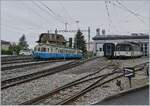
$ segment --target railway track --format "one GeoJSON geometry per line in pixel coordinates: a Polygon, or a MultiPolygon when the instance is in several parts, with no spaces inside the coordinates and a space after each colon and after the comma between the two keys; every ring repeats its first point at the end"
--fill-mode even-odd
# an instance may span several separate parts
{"type": "MultiPolygon", "coordinates": [[[[92,80],[92,81],[96,82],[94,81],[97,80],[97,79],[102,77],[106,74],[102,75],[100,75],[100,72],[105,69],[109,67],[107,66],[104,67],[97,71],[91,74],[85,76],[81,78],[67,84],[61,87],[57,88],[52,91],[51,91],[48,93],[39,97],[35,98],[32,100],[28,101],[22,104],[28,105],[31,104],[37,104],[46,99],[54,95],[55,95],[64,90],[66,91],[66,89],[70,88],[71,86],[71,88],[79,84],[81,84],[92,80]]],[[[70,94],[73,92],[69,92],[66,94],[70,94]]],[[[77,90],[78,88],[77,86],[77,88],[75,87],[77,90]]]]}
{"type": "MultiPolygon", "coordinates": [[[[124,75],[125,74],[119,72],[122,72],[122,68],[121,70],[107,74],[108,75],[105,75],[94,83],[87,87],[81,91],[70,97],[58,103],[57,105],[65,105],[71,103],[73,103],[78,97],[82,96],[86,93],[94,89],[103,85],[119,78],[123,77],[124,75]],[[116,73],[120,73],[120,75],[117,75],[111,78],[108,78],[109,77],[115,74],[116,73]],[[107,77],[108,79],[106,79],[107,77]]],[[[135,70],[135,71],[139,71],[143,69],[144,68],[143,65],[145,66],[145,62],[144,64],[142,64],[134,66],[135,70]]]]}
{"type": "Polygon", "coordinates": [[[19,84],[34,80],[35,79],[37,79],[45,76],[54,74],[58,72],[59,72],[75,67],[80,65],[86,62],[91,60],[91,59],[89,60],[85,60],[81,61],[77,60],[73,61],[74,62],[67,63],[63,65],[48,69],[47,69],[37,72],[25,75],[13,78],[5,80],[1,82],[1,89],[5,89],[19,84]]]}
{"type": "MultiPolygon", "coordinates": [[[[30,58],[22,58],[24,59],[20,58],[22,59],[19,58],[19,60],[14,61],[2,62],[1,72],[2,71],[9,70],[19,68],[23,68],[29,66],[38,65],[42,64],[41,65],[46,63],[59,61],[61,60],[52,60],[48,61],[50,60],[45,61],[41,61],[36,59],[35,61],[32,57],[32,59],[30,58]],[[16,64],[16,65],[13,63],[25,63],[23,64],[16,64]],[[9,65],[10,64],[14,64],[13,65],[9,65]],[[7,65],[5,64],[9,64],[7,65]]],[[[82,60],[81,59],[82,63],[85,62],[90,61],[99,57],[95,57],[93,58],[88,59],[82,60]]],[[[62,58],[61,61],[64,61],[62,58]]]]}
{"type": "MultiPolygon", "coordinates": [[[[21,76],[9,79],[2,81],[1,82],[1,89],[5,89],[16,85],[19,84],[26,82],[31,81],[35,79],[36,79],[49,75],[62,71],[67,69],[72,68],[76,66],[80,65],[88,61],[90,61],[97,58],[95,58],[94,56],[94,58],[83,60],[77,61],[79,62],[74,62],[70,63],[60,66],[44,70],[40,71],[41,72],[36,72],[34,73],[21,76]]],[[[56,61],[55,62],[59,60],[55,60],[52,62],[56,61]]]]}
{"type": "MultiPolygon", "coordinates": [[[[54,62],[61,61],[59,60],[49,60],[51,61],[48,60],[46,61],[36,61],[26,62],[24,63],[23,61],[23,64],[19,64],[7,65],[9,66],[6,65],[1,67],[1,69],[2,71],[15,69],[19,68],[23,68],[29,66],[41,65],[44,64],[54,62]]],[[[60,60],[63,61],[65,60],[60,60]]]]}
{"type": "MultiPolygon", "coordinates": [[[[109,67],[107,66],[104,67],[96,72],[93,73],[79,79],[69,83],[65,85],[55,89],[46,94],[33,99],[25,102],[20,105],[24,105],[38,104],[59,105],[63,105],[67,104],[72,103],[78,98],[82,96],[86,93],[90,91],[107,83],[123,76],[122,69],[118,69],[116,66],[116,68],[112,70],[112,72],[105,74],[98,75],[98,73],[107,68],[109,67]],[[92,81],[91,84],[82,89],[78,90],[78,87],[75,87],[76,86],[79,84],[87,82],[88,81],[92,81]],[[75,89],[72,88],[77,88],[77,90],[75,89]],[[93,76],[94,74],[94,77],[90,77],[93,76]],[[93,81],[92,80],[95,80],[93,81]]],[[[143,67],[144,65],[148,63],[143,63],[145,64],[142,64],[134,66],[135,70],[138,71],[144,68],[143,67]]],[[[79,88],[83,87],[83,85],[82,84],[79,88]]]]}
{"type": "Polygon", "coordinates": [[[22,59],[24,60],[20,59],[22,60],[17,60],[13,61],[15,60],[3,62],[2,60],[1,64],[3,65],[10,64],[18,63],[31,62],[39,61],[40,60],[32,59],[22,59]]]}
{"type": "Polygon", "coordinates": [[[33,59],[33,57],[31,56],[8,56],[6,57],[1,57],[1,61],[4,62],[13,61],[27,59],[33,59]]]}

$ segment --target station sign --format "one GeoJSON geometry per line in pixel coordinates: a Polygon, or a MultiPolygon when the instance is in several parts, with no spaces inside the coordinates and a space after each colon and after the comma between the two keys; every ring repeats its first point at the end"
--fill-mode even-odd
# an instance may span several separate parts
{"type": "Polygon", "coordinates": [[[127,67],[125,68],[124,69],[124,76],[127,77],[134,77],[135,76],[134,69],[135,68],[127,67]]]}

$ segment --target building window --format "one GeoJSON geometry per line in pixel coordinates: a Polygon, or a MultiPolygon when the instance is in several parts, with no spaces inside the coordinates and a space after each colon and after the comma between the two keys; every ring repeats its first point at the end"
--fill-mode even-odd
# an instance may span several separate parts
{"type": "Polygon", "coordinates": [[[99,48],[99,51],[102,51],[102,48],[99,48]]]}

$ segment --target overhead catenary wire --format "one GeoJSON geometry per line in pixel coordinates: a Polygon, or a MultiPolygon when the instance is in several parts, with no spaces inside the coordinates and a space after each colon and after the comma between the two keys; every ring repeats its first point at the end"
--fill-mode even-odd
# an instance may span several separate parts
{"type": "Polygon", "coordinates": [[[109,32],[110,30],[110,21],[109,16],[110,16],[108,11],[107,2],[108,1],[105,1],[105,5],[106,11],[108,17],[109,23],[109,32]]]}
{"type": "Polygon", "coordinates": [[[119,1],[115,1],[129,12],[137,17],[140,21],[145,24],[144,20],[140,18],[141,16],[143,19],[143,16],[140,15],[139,14],[132,11],[125,6],[121,3],[119,1]],[[139,16],[140,16],[139,18],[138,16],[139,16]]]}
{"type": "Polygon", "coordinates": [[[26,29],[20,27],[12,26],[13,25],[9,26],[11,25],[6,25],[1,23],[1,25],[0,23],[1,27],[3,27],[7,28],[8,27],[12,29],[19,30],[26,31],[26,29]]]}
{"type": "MultiPolygon", "coordinates": [[[[128,15],[123,18],[126,19],[131,15],[133,15],[129,13],[128,15]]],[[[141,8],[139,8],[135,10],[135,12],[139,11],[141,8]]],[[[114,9],[116,6],[113,5],[114,9]]],[[[123,19],[119,20],[120,23],[121,20],[123,19]]],[[[124,21],[127,22],[129,21],[124,21]]],[[[142,6],[143,8],[143,5],[142,6]]],[[[145,18],[145,17],[144,16],[144,18],[145,18]]]]}
{"type": "Polygon", "coordinates": [[[146,23],[139,17],[138,16],[138,15],[129,9],[128,9],[122,5],[121,5],[117,2],[119,5],[115,4],[114,2],[110,2],[111,4],[117,7],[130,13],[133,15],[140,21],[144,24],[146,23]]]}
{"type": "MultiPolygon", "coordinates": [[[[42,20],[45,24],[42,25],[48,24],[46,23],[48,23],[48,19],[45,17],[44,17],[40,14],[38,14],[40,13],[35,10],[30,6],[23,2],[22,2],[27,8],[27,9],[31,11],[41,19],[41,22],[42,20]]],[[[34,6],[33,2],[32,3],[34,6]]]]}
{"type": "Polygon", "coordinates": [[[76,21],[70,14],[67,10],[63,5],[61,1],[62,0],[58,0],[59,3],[62,8],[66,13],[70,19],[71,21],[75,22],[76,21]]]}
{"type": "Polygon", "coordinates": [[[116,2],[128,11],[133,14],[137,16],[139,16],[143,18],[145,18],[143,16],[135,12],[134,12],[128,8],[120,2],[116,0],[116,2]]]}
{"type": "Polygon", "coordinates": [[[42,7],[41,5],[36,2],[32,0],[31,0],[33,4],[37,6],[38,8],[46,13],[53,18],[53,19],[58,21],[59,22],[65,24],[63,23],[65,22],[61,21],[54,16],[51,14],[53,13],[51,13],[47,10],[42,7]]]}
{"type": "MultiPolygon", "coordinates": [[[[13,31],[20,33],[27,33],[25,32],[31,33],[35,33],[35,30],[34,32],[32,28],[32,30],[23,28],[21,27],[14,26],[10,25],[0,24],[0,27],[5,29],[5,28],[10,30],[13,31]]],[[[40,29],[36,30],[39,31],[39,30],[40,29]]]]}
{"type": "MultiPolygon", "coordinates": [[[[56,20],[64,24],[66,23],[66,22],[61,15],[57,14],[50,8],[45,4],[43,2],[39,1],[38,2],[46,8],[48,9],[50,14],[54,16],[52,17],[55,17],[56,20]],[[63,19],[63,20],[62,21],[62,19],[63,19]]],[[[67,21],[67,23],[68,23],[68,22],[67,21]]]]}
{"type": "MultiPolygon", "coordinates": [[[[118,32],[118,31],[115,26],[114,26],[111,18],[110,15],[107,3],[105,0],[105,6],[108,18],[109,22],[109,27],[112,25],[117,32],[118,32]],[[110,23],[111,23],[111,24],[110,25],[110,23]]],[[[110,1],[109,0],[109,2],[110,2],[110,1]]]]}
{"type": "MultiPolygon", "coordinates": [[[[52,17],[54,18],[52,19],[59,21],[60,23],[60,20],[58,20],[49,12],[43,8],[42,8],[40,4],[39,6],[39,4],[32,0],[30,1],[35,5],[41,10],[45,12],[51,16],[52,17]]],[[[62,22],[61,21],[61,23],[62,23],[62,22]]]]}

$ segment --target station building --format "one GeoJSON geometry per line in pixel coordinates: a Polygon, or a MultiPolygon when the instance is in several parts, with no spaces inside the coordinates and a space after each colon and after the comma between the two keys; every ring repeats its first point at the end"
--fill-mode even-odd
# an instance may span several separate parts
{"type": "Polygon", "coordinates": [[[95,55],[96,53],[96,56],[104,56],[103,45],[106,43],[114,43],[116,45],[118,43],[126,41],[132,42],[139,43],[141,47],[142,52],[143,50],[143,55],[146,56],[150,55],[149,54],[149,36],[148,34],[138,33],[140,34],[134,33],[133,33],[130,35],[104,35],[106,34],[102,32],[102,34],[101,36],[98,29],[97,32],[96,36],[92,38],[94,41],[93,43],[94,49],[93,51],[95,55]]]}
{"type": "Polygon", "coordinates": [[[49,33],[44,33],[40,34],[39,39],[37,42],[37,43],[42,44],[42,43],[45,44],[52,44],[64,46],[66,43],[66,41],[63,35],[55,33],[51,33],[47,32],[49,33]]]}

